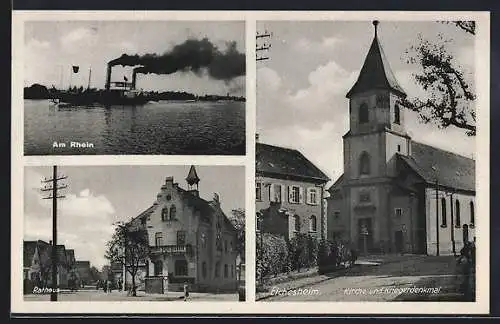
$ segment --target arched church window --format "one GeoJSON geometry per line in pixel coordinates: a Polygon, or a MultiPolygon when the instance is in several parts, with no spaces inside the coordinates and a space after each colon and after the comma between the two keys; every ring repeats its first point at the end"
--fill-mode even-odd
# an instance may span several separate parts
{"type": "Polygon", "coordinates": [[[359,123],[367,123],[369,120],[369,116],[368,107],[366,103],[362,103],[360,106],[359,111],[359,123]]]}
{"type": "Polygon", "coordinates": [[[447,215],[446,200],[445,198],[441,198],[441,204],[442,222],[442,227],[446,227],[447,225],[447,215]]]}
{"type": "Polygon", "coordinates": [[[455,210],[456,216],[456,222],[455,222],[457,227],[460,227],[461,223],[460,214],[460,203],[458,199],[457,199],[455,203],[455,207],[456,211],[455,210]]]}
{"type": "Polygon", "coordinates": [[[400,124],[400,108],[398,104],[396,104],[394,108],[394,123],[396,124],[400,124]]]}
{"type": "Polygon", "coordinates": [[[470,223],[473,227],[475,223],[475,218],[474,203],[472,200],[470,203],[470,223]]]}
{"type": "Polygon", "coordinates": [[[370,157],[368,153],[367,152],[363,152],[360,157],[359,167],[360,169],[360,175],[366,175],[370,174],[370,157]]]}

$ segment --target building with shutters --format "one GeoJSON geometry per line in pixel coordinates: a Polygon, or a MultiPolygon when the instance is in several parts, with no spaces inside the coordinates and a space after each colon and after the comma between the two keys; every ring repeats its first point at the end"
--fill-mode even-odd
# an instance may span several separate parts
{"type": "Polygon", "coordinates": [[[287,240],[291,238],[297,233],[307,233],[320,239],[326,235],[326,220],[324,212],[324,188],[329,179],[325,174],[297,150],[293,149],[257,143],[256,148],[256,208],[258,229],[264,232],[282,235],[287,240]]]}
{"type": "Polygon", "coordinates": [[[191,291],[208,291],[212,292],[221,291],[237,291],[236,261],[237,253],[236,249],[237,239],[236,230],[221,208],[221,200],[218,194],[214,193],[212,200],[206,200],[200,197],[198,187],[200,180],[194,167],[192,165],[186,178],[188,189],[184,189],[171,177],[167,177],[157,196],[153,205],[132,220],[128,225],[146,228],[150,247],[150,255],[145,262],[143,278],[146,292],[163,293],[167,291],[182,291],[184,283],[188,283],[191,291]]]}
{"type": "Polygon", "coordinates": [[[405,111],[400,107],[399,100],[405,98],[406,94],[396,79],[385,56],[377,34],[378,21],[374,23],[376,33],[357,80],[346,96],[349,100],[349,130],[343,137],[344,172],[329,189],[328,208],[328,238],[348,240],[357,245],[359,250],[369,252],[402,252],[437,255],[458,253],[466,241],[474,240],[475,214],[475,160],[460,155],[414,141],[406,131],[405,122],[405,111]]]}

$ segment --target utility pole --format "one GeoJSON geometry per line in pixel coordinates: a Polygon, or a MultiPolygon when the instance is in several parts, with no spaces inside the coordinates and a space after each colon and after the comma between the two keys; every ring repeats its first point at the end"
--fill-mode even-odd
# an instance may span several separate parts
{"type": "Polygon", "coordinates": [[[456,257],[456,250],[454,234],[455,225],[454,222],[454,214],[453,195],[453,190],[450,194],[450,203],[451,221],[451,225],[450,223],[451,230],[450,237],[451,235],[452,247],[452,251],[454,256],[456,257]]]}
{"type": "Polygon", "coordinates": [[[436,202],[436,236],[437,240],[436,249],[436,255],[438,256],[440,255],[440,251],[439,244],[440,244],[439,239],[439,233],[440,229],[439,222],[439,203],[438,205],[439,200],[438,185],[439,185],[437,177],[436,178],[435,200],[436,202]]]}
{"type": "MultiPolygon", "coordinates": [[[[271,48],[271,44],[267,44],[265,43],[261,45],[257,44],[256,45],[256,54],[257,52],[256,59],[258,61],[267,60],[270,58],[266,56],[258,56],[259,52],[266,51],[267,51],[271,48]]],[[[257,32],[256,38],[256,42],[257,42],[262,39],[264,40],[269,39],[272,35],[272,33],[270,33],[266,30],[263,34],[257,32]]]]}
{"type": "Polygon", "coordinates": [[[65,198],[65,196],[58,196],[58,190],[61,190],[67,188],[67,185],[59,185],[57,182],[68,178],[65,176],[58,177],[57,172],[57,166],[53,166],[53,175],[51,179],[45,179],[40,182],[45,183],[51,183],[40,190],[43,192],[50,192],[52,193],[42,199],[52,199],[53,218],[52,233],[52,249],[51,253],[52,265],[52,282],[51,301],[57,301],[58,292],[57,273],[57,267],[58,263],[57,256],[57,198],[65,198]]]}
{"type": "Polygon", "coordinates": [[[436,256],[440,256],[439,241],[439,232],[440,228],[439,223],[439,203],[438,205],[439,199],[439,188],[438,175],[438,171],[437,167],[433,166],[430,168],[434,171],[435,175],[435,194],[436,214],[436,256]]]}

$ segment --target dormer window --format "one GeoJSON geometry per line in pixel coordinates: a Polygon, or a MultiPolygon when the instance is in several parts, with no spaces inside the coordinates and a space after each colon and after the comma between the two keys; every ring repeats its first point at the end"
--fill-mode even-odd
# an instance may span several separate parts
{"type": "Polygon", "coordinates": [[[359,124],[368,123],[369,120],[369,116],[368,107],[366,103],[362,103],[359,108],[359,124]]]}

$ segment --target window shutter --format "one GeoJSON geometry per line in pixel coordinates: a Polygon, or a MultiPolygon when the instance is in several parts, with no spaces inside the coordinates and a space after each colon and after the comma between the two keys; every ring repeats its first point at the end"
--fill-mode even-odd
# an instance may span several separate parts
{"type": "Polygon", "coordinates": [[[293,201],[293,188],[292,186],[288,186],[288,199],[291,204],[293,201]]]}
{"type": "Polygon", "coordinates": [[[316,197],[314,198],[316,198],[314,203],[317,205],[319,205],[321,200],[321,189],[315,189],[316,193],[316,197]]]}
{"type": "Polygon", "coordinates": [[[275,202],[275,192],[274,188],[276,186],[272,183],[270,186],[270,191],[269,189],[270,195],[269,193],[270,197],[269,198],[271,202],[275,202]]]}
{"type": "Polygon", "coordinates": [[[313,204],[311,197],[311,193],[313,189],[309,187],[306,190],[306,203],[309,204],[313,204]]]}
{"type": "Polygon", "coordinates": [[[280,186],[281,190],[281,198],[282,202],[286,201],[286,186],[284,185],[282,185],[280,186]]]}
{"type": "Polygon", "coordinates": [[[304,189],[303,187],[299,187],[299,202],[301,205],[304,201],[304,189]]]}

